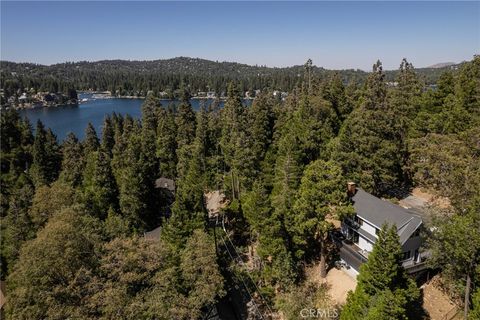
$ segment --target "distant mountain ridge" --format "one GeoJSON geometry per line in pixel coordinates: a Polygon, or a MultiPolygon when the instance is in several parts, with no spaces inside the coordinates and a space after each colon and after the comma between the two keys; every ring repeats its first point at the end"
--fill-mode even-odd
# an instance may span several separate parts
{"type": "Polygon", "coordinates": [[[439,63],[432,65],[431,65],[425,68],[433,68],[431,69],[443,68],[455,65],[457,63],[451,62],[442,62],[444,63],[439,63]]]}
{"type": "MultiPolygon", "coordinates": [[[[2,80],[2,89],[11,94],[30,88],[43,91],[57,92],[66,91],[70,88],[74,88],[78,90],[106,90],[117,92],[121,95],[145,95],[148,90],[159,91],[176,91],[182,83],[187,85],[192,92],[201,91],[208,91],[225,92],[227,83],[233,80],[239,84],[239,89],[244,91],[268,88],[274,90],[289,91],[301,84],[305,73],[304,65],[298,65],[287,67],[279,67],[255,66],[233,62],[220,62],[197,58],[183,57],[178,58],[139,61],[129,60],[103,60],[92,62],[85,61],[60,63],[49,66],[31,63],[20,63],[4,61],[0,61],[0,76],[2,80]]],[[[337,73],[345,83],[363,83],[368,76],[368,72],[357,69],[331,70],[313,65],[312,72],[316,78],[325,79],[337,73]]],[[[456,70],[458,65],[450,65],[443,67],[438,64],[436,68],[419,68],[415,71],[429,84],[435,83],[442,73],[448,70],[456,70]]],[[[386,81],[395,81],[398,70],[385,71],[386,81]]]]}
{"type": "MultiPolygon", "coordinates": [[[[1,60],[0,64],[14,64],[26,66],[49,68],[74,66],[77,67],[92,67],[96,70],[102,66],[120,67],[127,70],[140,72],[145,71],[190,72],[193,67],[198,68],[209,68],[222,69],[226,71],[235,71],[239,72],[256,70],[254,71],[295,70],[303,70],[304,65],[295,65],[284,67],[269,67],[262,65],[252,65],[235,62],[223,61],[222,62],[205,59],[180,56],[175,58],[148,60],[126,60],[118,59],[91,61],[66,62],[47,65],[24,62],[13,62],[1,60]]],[[[428,69],[440,69],[459,64],[452,62],[435,63],[427,67],[417,68],[417,70],[428,69]]],[[[313,70],[323,70],[340,72],[346,71],[367,72],[358,68],[336,69],[327,69],[314,65],[313,70]]],[[[387,70],[384,72],[396,72],[396,70],[387,70]]]]}

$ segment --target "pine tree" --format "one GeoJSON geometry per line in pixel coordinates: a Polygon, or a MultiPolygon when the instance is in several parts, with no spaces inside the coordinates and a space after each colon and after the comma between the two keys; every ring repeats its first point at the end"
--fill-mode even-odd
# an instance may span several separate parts
{"type": "Polygon", "coordinates": [[[115,128],[109,115],[107,115],[104,120],[102,128],[102,137],[101,146],[111,157],[112,155],[112,150],[115,144],[115,128]]]}
{"type": "Polygon", "coordinates": [[[480,270],[480,231],[480,197],[477,193],[474,204],[470,206],[466,212],[459,212],[451,217],[440,219],[434,223],[435,227],[434,231],[427,240],[427,246],[431,253],[431,257],[428,262],[434,267],[442,267],[444,275],[454,279],[462,279],[462,284],[465,283],[464,296],[464,316],[466,320],[469,310],[469,306],[472,284],[476,279],[478,282],[478,270],[480,270]]]}
{"type": "Polygon", "coordinates": [[[462,107],[469,113],[475,115],[477,119],[480,118],[480,55],[475,55],[473,60],[463,65],[458,75],[455,87],[455,94],[458,98],[462,107]]]}
{"type": "Polygon", "coordinates": [[[29,213],[29,209],[32,203],[32,199],[34,194],[34,187],[31,181],[23,174],[17,182],[12,195],[10,196],[9,207],[7,215],[1,218],[1,230],[0,234],[1,244],[1,273],[3,277],[7,273],[7,269],[12,269],[14,264],[18,257],[21,245],[26,241],[34,238],[36,230],[31,220],[29,213]]]}
{"type": "MultiPolygon", "coordinates": [[[[322,89],[322,97],[330,103],[336,115],[340,122],[343,122],[352,110],[352,106],[347,99],[345,86],[339,73],[335,72],[328,80],[325,85],[322,89]]],[[[338,125],[335,126],[337,134],[339,129],[339,128],[338,125]]]]}
{"type": "Polygon", "coordinates": [[[282,286],[288,286],[295,280],[294,261],[288,249],[288,244],[285,227],[282,221],[275,216],[270,202],[269,191],[262,180],[257,180],[253,185],[252,190],[244,194],[242,198],[242,205],[243,211],[248,222],[251,227],[252,241],[258,241],[257,252],[259,256],[262,260],[265,268],[262,268],[262,276],[264,281],[271,285],[278,284],[282,286]]]}
{"type": "Polygon", "coordinates": [[[272,143],[275,119],[274,108],[274,103],[273,98],[268,94],[262,93],[256,97],[248,114],[251,119],[250,124],[251,122],[250,132],[253,142],[252,151],[256,158],[256,167],[262,161],[269,146],[272,143]]]}
{"type": "Polygon", "coordinates": [[[398,120],[392,113],[392,109],[387,98],[387,90],[385,82],[385,76],[380,62],[377,62],[367,80],[363,96],[359,107],[354,110],[344,122],[338,138],[338,144],[332,156],[340,164],[347,177],[355,181],[359,181],[366,189],[378,194],[382,193],[401,180],[403,174],[402,163],[403,154],[399,144],[398,127],[398,120]]]}
{"type": "Polygon", "coordinates": [[[222,129],[221,114],[220,100],[216,99],[205,108],[205,116],[206,138],[205,144],[206,166],[207,169],[205,173],[206,184],[209,189],[220,189],[223,182],[223,177],[224,161],[221,150],[220,143],[222,129]]]}
{"type": "Polygon", "coordinates": [[[180,178],[184,177],[188,169],[188,164],[191,158],[191,143],[195,137],[196,125],[196,116],[190,103],[189,99],[189,95],[186,93],[182,95],[182,99],[175,118],[177,130],[176,131],[177,135],[176,138],[177,146],[176,155],[178,160],[177,167],[177,177],[180,178]]]}
{"type": "Polygon", "coordinates": [[[204,228],[206,220],[206,210],[204,206],[204,196],[203,194],[205,186],[204,177],[202,169],[201,155],[200,154],[203,150],[202,142],[199,137],[193,145],[194,153],[189,162],[186,175],[180,178],[177,182],[177,188],[175,196],[175,201],[172,206],[172,214],[162,231],[162,239],[172,247],[177,249],[183,247],[187,238],[191,236],[194,230],[204,228]]]}
{"type": "Polygon", "coordinates": [[[156,155],[159,161],[159,168],[160,176],[172,179],[176,177],[177,154],[176,156],[177,144],[176,137],[177,133],[177,129],[175,121],[175,116],[173,111],[170,107],[167,109],[163,108],[159,111],[157,131],[156,155]]]}
{"type": "Polygon", "coordinates": [[[245,163],[245,159],[239,154],[249,146],[240,145],[245,141],[245,113],[240,94],[234,83],[229,83],[227,95],[227,100],[222,111],[222,131],[220,140],[220,144],[226,167],[226,180],[225,182],[227,190],[230,192],[233,199],[237,199],[240,197],[240,193],[242,174],[241,168],[237,167],[242,163],[245,163]]]}
{"type": "Polygon", "coordinates": [[[125,151],[123,155],[124,159],[122,166],[118,170],[119,172],[117,178],[119,190],[119,201],[120,211],[133,230],[144,230],[148,225],[153,213],[153,208],[149,207],[150,202],[148,198],[150,189],[148,184],[151,179],[146,174],[142,149],[140,135],[133,134],[130,138],[125,151]]]}
{"type": "Polygon", "coordinates": [[[157,115],[162,107],[158,98],[152,94],[149,94],[142,106],[141,148],[142,150],[139,161],[143,168],[144,182],[147,194],[145,200],[147,203],[147,224],[150,226],[156,226],[156,222],[160,218],[155,216],[158,212],[159,201],[158,196],[158,190],[155,189],[155,181],[159,176],[159,162],[156,154],[157,150],[156,142],[157,138],[157,132],[158,121],[157,115]]]}
{"type": "Polygon", "coordinates": [[[96,131],[92,124],[89,122],[85,130],[85,138],[83,142],[83,147],[85,155],[88,156],[90,153],[98,150],[100,146],[100,143],[96,133],[96,131]]]}
{"type": "Polygon", "coordinates": [[[87,208],[92,215],[105,220],[110,209],[118,209],[118,192],[116,182],[110,164],[110,159],[106,151],[101,150],[99,151],[95,151],[89,154],[86,163],[84,172],[82,190],[83,188],[83,200],[87,208]]]}
{"type": "Polygon", "coordinates": [[[31,169],[31,173],[36,186],[45,184],[49,184],[57,178],[61,165],[61,156],[58,144],[57,145],[56,137],[50,129],[46,130],[40,120],[39,122],[38,120],[35,132],[35,138],[33,146],[33,161],[31,169]]]}
{"type": "Polygon", "coordinates": [[[180,103],[178,107],[177,113],[175,118],[177,129],[177,138],[176,138],[179,150],[180,149],[190,144],[193,140],[195,136],[195,123],[196,117],[190,102],[190,97],[186,89],[182,88],[181,91],[182,91],[180,103]]]}
{"type": "Polygon", "coordinates": [[[156,155],[156,132],[158,124],[157,123],[157,115],[158,111],[161,107],[161,105],[157,97],[156,97],[151,94],[149,94],[146,99],[142,106],[142,149],[148,168],[145,168],[153,181],[157,177],[158,173],[158,165],[156,155]]]}
{"type": "Polygon", "coordinates": [[[294,133],[300,141],[303,152],[303,162],[306,164],[319,158],[325,150],[326,143],[334,136],[335,128],[339,126],[337,116],[330,103],[319,96],[307,95],[304,90],[300,96],[289,127],[294,133]]]}
{"type": "Polygon", "coordinates": [[[333,230],[334,226],[329,220],[335,218],[340,220],[345,216],[352,213],[353,211],[348,201],[344,188],[345,182],[340,168],[332,162],[326,162],[322,160],[316,160],[308,165],[305,170],[303,175],[293,210],[294,214],[293,223],[291,230],[293,237],[293,241],[296,246],[296,256],[299,258],[305,258],[306,254],[315,252],[319,243],[320,251],[320,273],[321,277],[326,277],[326,266],[327,244],[329,231],[333,230]]]}
{"type": "Polygon", "coordinates": [[[360,267],[360,272],[357,278],[357,286],[354,292],[348,296],[346,304],[339,319],[343,320],[363,318],[368,319],[378,319],[384,317],[387,319],[407,319],[407,312],[412,304],[420,297],[419,291],[414,281],[406,275],[406,273],[401,264],[401,257],[402,253],[396,226],[392,226],[384,225],[380,231],[372,251],[369,255],[368,261],[360,267]]]}
{"type": "Polygon", "coordinates": [[[212,239],[204,230],[198,229],[193,232],[191,237],[186,241],[185,248],[182,252],[180,265],[184,288],[188,293],[188,300],[192,311],[197,311],[196,315],[191,314],[189,317],[198,318],[202,307],[214,304],[218,299],[225,295],[223,288],[223,278],[218,267],[215,247],[212,239]]]}
{"type": "Polygon", "coordinates": [[[470,318],[468,319],[472,320],[479,319],[480,317],[480,289],[477,289],[475,293],[473,294],[472,299],[472,309],[469,315],[470,318]]]}
{"type": "Polygon", "coordinates": [[[74,188],[78,186],[82,183],[82,179],[84,167],[83,150],[82,146],[79,142],[77,138],[74,134],[70,132],[67,136],[62,145],[63,160],[62,163],[62,170],[60,174],[60,179],[65,182],[69,184],[74,188]]]}
{"type": "Polygon", "coordinates": [[[293,214],[292,211],[295,200],[297,189],[300,183],[302,171],[303,171],[302,158],[301,150],[299,150],[299,143],[293,134],[287,132],[286,136],[282,137],[278,147],[277,159],[275,164],[275,168],[273,184],[273,188],[271,194],[271,202],[274,209],[274,215],[281,221],[288,226],[292,223],[293,214]]]}

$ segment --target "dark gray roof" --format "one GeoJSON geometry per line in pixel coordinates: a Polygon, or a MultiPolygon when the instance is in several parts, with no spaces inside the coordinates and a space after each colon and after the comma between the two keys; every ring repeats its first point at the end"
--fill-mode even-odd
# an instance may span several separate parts
{"type": "Polygon", "coordinates": [[[174,180],[162,177],[155,181],[155,187],[157,188],[161,188],[166,189],[172,192],[176,191],[175,190],[175,184],[174,180]]]}
{"type": "Polygon", "coordinates": [[[419,216],[404,208],[382,199],[376,197],[368,193],[361,189],[357,188],[355,195],[352,198],[355,211],[357,215],[378,228],[381,228],[384,223],[396,224],[401,244],[404,244],[415,230],[422,224],[422,220],[419,216]]]}

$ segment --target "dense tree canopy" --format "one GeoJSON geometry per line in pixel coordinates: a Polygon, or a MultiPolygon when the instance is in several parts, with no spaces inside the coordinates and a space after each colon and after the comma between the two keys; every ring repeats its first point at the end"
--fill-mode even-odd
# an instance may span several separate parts
{"type": "MultiPolygon", "coordinates": [[[[100,138],[90,124],[82,142],[71,134],[60,144],[52,131],[38,121],[35,129],[14,110],[1,111],[1,276],[9,287],[6,316],[13,319],[62,318],[106,319],[117,318],[187,319],[200,317],[226,293],[231,294],[241,285],[247,299],[290,316],[297,311],[291,302],[298,297],[323,307],[327,301],[325,289],[304,281],[304,265],[321,261],[322,277],[333,258],[329,234],[332,221],[352,212],[346,193],[346,181],[353,180],[366,190],[381,196],[398,187],[422,187],[451,200],[453,216],[439,222],[431,236],[432,264],[457,283],[467,307],[472,307],[471,318],[478,314],[478,248],[477,241],[480,170],[479,56],[440,77],[434,89],[426,86],[429,81],[404,58],[397,73],[385,72],[377,61],[371,73],[327,72],[308,63],[306,68],[292,68],[284,71],[222,63],[226,75],[213,74],[206,80],[197,71],[158,75],[156,71],[180,67],[184,63],[106,62],[99,72],[91,62],[32,68],[32,74],[19,72],[14,80],[9,76],[1,85],[12,95],[28,86],[38,90],[68,90],[72,83],[59,81],[68,75],[82,89],[109,90],[120,95],[135,93],[146,97],[140,119],[114,113],[105,117],[100,138]],[[214,90],[227,93],[223,109],[219,100],[194,112],[187,97],[197,90],[214,90]],[[218,213],[207,212],[204,193],[219,190],[227,196],[218,213]],[[179,107],[161,105],[157,93],[165,89],[183,99],[179,107]],[[242,103],[242,91],[261,88],[250,107],[242,103]],[[251,77],[234,76],[236,68],[257,73],[251,77]],[[153,66],[152,72],[135,73],[137,66],[153,66]],[[155,229],[156,239],[144,240],[143,233],[155,229]],[[173,179],[171,185],[156,185],[157,178],[173,179]],[[272,90],[289,90],[285,99],[272,90]],[[45,81],[48,70],[54,74],[45,81]]],[[[359,276],[357,290],[351,294],[341,315],[343,319],[406,319],[419,291],[400,266],[400,243],[395,229],[385,227],[359,276]]],[[[4,70],[17,70],[19,65],[7,63],[4,70]]]]}

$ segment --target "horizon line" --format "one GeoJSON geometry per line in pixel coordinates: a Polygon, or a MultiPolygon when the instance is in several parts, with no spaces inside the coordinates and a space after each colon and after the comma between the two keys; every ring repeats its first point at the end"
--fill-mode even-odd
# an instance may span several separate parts
{"type": "MultiPolygon", "coordinates": [[[[174,56],[176,57],[152,59],[132,59],[110,58],[95,60],[87,60],[65,61],[48,64],[36,62],[6,60],[0,59],[0,62],[4,63],[5,62],[21,64],[31,64],[49,67],[57,65],[70,63],[72,64],[84,62],[89,63],[96,63],[104,61],[114,61],[137,62],[150,62],[172,60],[182,58],[202,60],[217,63],[232,63],[254,67],[259,67],[273,69],[283,69],[295,67],[300,67],[304,64],[296,64],[285,66],[272,66],[257,64],[251,64],[234,61],[223,60],[223,61],[198,57],[184,56],[174,56]]],[[[471,60],[464,60],[459,62],[453,61],[447,61],[437,62],[427,66],[423,66],[419,67],[414,65],[414,69],[427,69],[438,64],[448,63],[449,64],[457,65],[471,60]]],[[[327,68],[313,64],[314,67],[332,71],[359,70],[365,72],[371,72],[371,69],[366,70],[361,68],[352,68],[334,69],[327,68]]],[[[384,68],[383,71],[395,71],[399,69],[388,69],[384,68]]],[[[381,59],[376,59],[372,64],[373,65],[378,60],[382,63],[381,59]]],[[[472,59],[477,55],[478,54],[472,54],[472,59]]],[[[411,62],[407,57],[408,62],[411,62]]]]}

